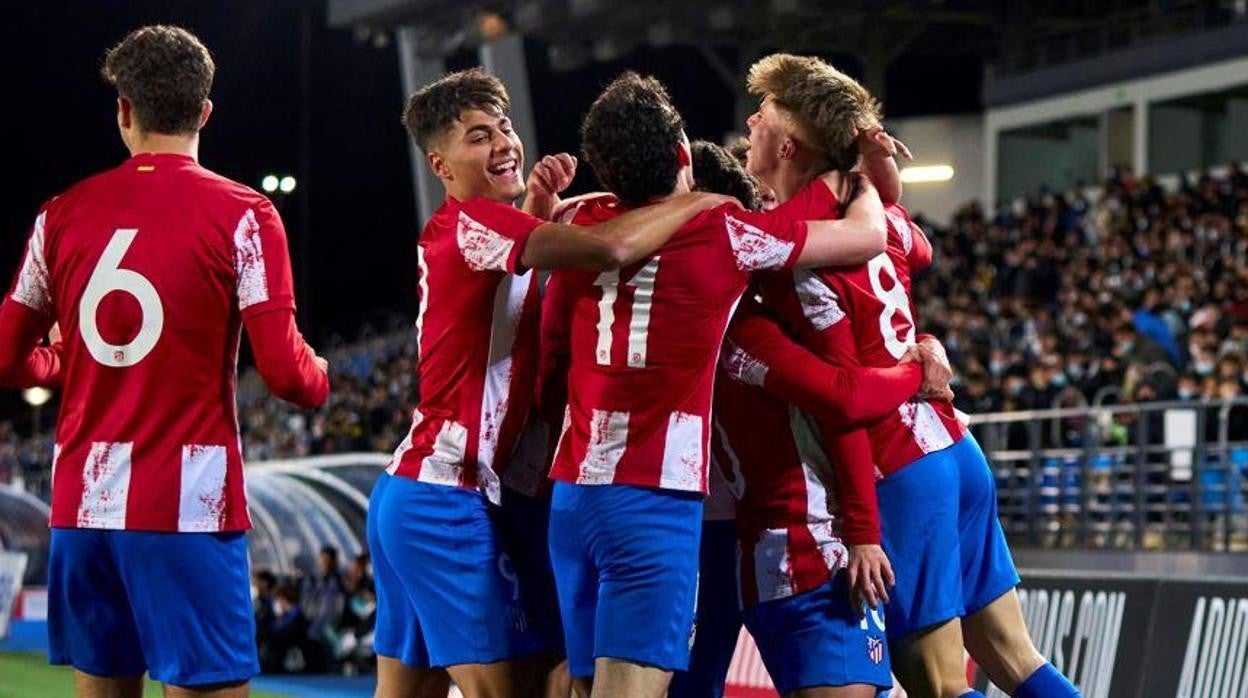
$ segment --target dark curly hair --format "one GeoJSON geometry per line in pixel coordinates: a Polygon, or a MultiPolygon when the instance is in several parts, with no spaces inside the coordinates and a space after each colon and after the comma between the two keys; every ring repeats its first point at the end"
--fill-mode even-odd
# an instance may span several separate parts
{"type": "Polygon", "coordinates": [[[509,97],[503,82],[478,67],[449,74],[425,86],[410,96],[407,103],[401,120],[422,151],[428,153],[434,142],[467,110],[476,109],[507,114],[510,108],[509,97]]]}
{"type": "Polygon", "coordinates": [[[197,131],[202,110],[211,88],[215,72],[215,64],[208,49],[197,37],[180,27],[163,25],[144,26],[131,32],[118,44],[106,52],[101,73],[104,79],[116,88],[118,95],[131,103],[136,121],[141,130],[160,134],[191,134],[197,131]]]}
{"type": "Polygon", "coordinates": [[[750,210],[759,210],[761,206],[761,196],[756,182],[747,172],[740,162],[731,152],[720,146],[704,140],[697,140],[691,144],[695,190],[728,195],[737,198],[743,207],[750,210]]]}
{"type": "Polygon", "coordinates": [[[629,71],[623,74],[609,84],[591,106],[583,122],[581,131],[584,156],[602,185],[617,196],[624,205],[635,206],[672,193],[681,166],[677,152],[684,128],[683,118],[672,104],[666,89],[657,79],[629,71]]]}
{"type": "Polygon", "coordinates": [[[744,137],[739,137],[727,146],[727,150],[741,165],[745,166],[748,162],[748,155],[750,147],[749,140],[744,137]]]}

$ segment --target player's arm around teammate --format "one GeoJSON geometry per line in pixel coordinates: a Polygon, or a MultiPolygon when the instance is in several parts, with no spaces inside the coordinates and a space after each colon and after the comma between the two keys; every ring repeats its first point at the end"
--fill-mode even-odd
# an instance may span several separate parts
{"type": "MultiPolygon", "coordinates": [[[[508,96],[501,82],[477,69],[450,74],[418,90],[408,101],[403,121],[446,191],[445,200],[424,228],[418,248],[420,296],[418,369],[422,390],[410,431],[372,495],[369,516],[370,542],[378,572],[378,697],[407,696],[436,684],[445,669],[467,697],[516,696],[529,682],[532,658],[545,650],[532,630],[490,507],[501,502],[500,479],[533,401],[531,379],[537,369],[536,307],[539,302],[535,269],[568,267],[607,271],[647,255],[668,239],[685,220],[723,200],[709,195],[690,196],[601,225],[578,227],[545,220],[513,206],[525,192],[523,147],[510,122],[508,96]]],[[[551,182],[551,197],[563,185],[551,182]]]]}

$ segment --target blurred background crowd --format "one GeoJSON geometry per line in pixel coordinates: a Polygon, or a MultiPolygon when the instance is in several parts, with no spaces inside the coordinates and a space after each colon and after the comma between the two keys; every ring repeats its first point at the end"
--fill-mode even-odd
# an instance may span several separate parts
{"type": "MultiPolygon", "coordinates": [[[[1042,193],[991,215],[972,205],[962,210],[947,229],[925,224],[936,250],[933,267],[918,278],[915,288],[920,326],[942,338],[957,372],[957,405],[968,414],[1166,400],[1218,400],[1248,394],[1248,173],[1233,165],[1225,176],[1186,179],[1170,192],[1149,178],[1113,177],[1094,193],[1042,193]]],[[[255,371],[245,371],[238,384],[245,457],[253,461],[357,451],[391,452],[410,426],[410,410],[418,394],[414,379],[415,335],[408,320],[396,317],[380,328],[367,327],[353,342],[334,339],[326,352],[333,378],[333,393],[324,408],[305,412],[270,397],[255,371]]],[[[0,423],[0,483],[46,465],[52,451],[47,429],[39,436],[19,435],[9,423],[0,423]]],[[[1232,433],[1248,433],[1248,409],[1232,413],[1232,433]]]]}

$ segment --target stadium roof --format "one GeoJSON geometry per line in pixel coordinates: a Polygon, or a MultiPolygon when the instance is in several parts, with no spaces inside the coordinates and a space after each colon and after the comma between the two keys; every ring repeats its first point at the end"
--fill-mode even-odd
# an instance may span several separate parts
{"type": "Polygon", "coordinates": [[[512,31],[549,42],[552,69],[572,69],[590,60],[611,61],[642,45],[692,44],[706,48],[736,47],[743,54],[780,47],[797,52],[854,54],[864,62],[867,83],[875,90],[882,90],[885,69],[902,55],[977,54],[992,66],[990,78],[999,81],[1013,76],[1072,63],[1177,36],[1190,35],[1245,22],[1243,5],[1225,0],[906,0],[890,1],[763,0],[736,3],[725,0],[685,0],[679,3],[654,0],[356,0],[328,0],[330,24],[383,31],[404,25],[416,32],[418,52],[430,56],[445,55],[512,31]]]}

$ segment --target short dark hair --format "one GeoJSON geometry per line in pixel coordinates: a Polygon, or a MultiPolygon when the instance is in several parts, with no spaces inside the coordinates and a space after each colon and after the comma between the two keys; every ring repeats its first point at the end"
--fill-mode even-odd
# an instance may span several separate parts
{"type": "Polygon", "coordinates": [[[131,32],[119,43],[106,52],[101,73],[104,79],[116,88],[119,96],[130,102],[139,128],[144,131],[165,134],[191,134],[198,130],[202,110],[211,88],[215,71],[215,64],[209,51],[197,37],[180,27],[164,25],[144,26],[131,32]]]}
{"type": "Polygon", "coordinates": [[[744,137],[739,137],[727,146],[727,151],[743,166],[747,164],[748,160],[748,155],[750,147],[749,140],[744,137]]]}
{"type": "Polygon", "coordinates": [[[275,597],[282,599],[292,604],[299,604],[301,596],[299,587],[291,581],[282,581],[276,588],[274,593],[275,597]]]}
{"type": "Polygon", "coordinates": [[[672,104],[666,89],[658,79],[628,71],[607,86],[591,106],[583,121],[581,131],[584,156],[602,185],[617,196],[624,205],[635,206],[672,193],[681,166],[677,152],[684,128],[683,118],[672,104]]]}
{"type": "Polygon", "coordinates": [[[433,144],[466,110],[475,109],[508,113],[510,108],[510,101],[505,87],[499,79],[478,67],[449,74],[413,93],[407,101],[402,119],[403,123],[421,150],[427,153],[433,144]]]}
{"type": "Polygon", "coordinates": [[[748,173],[737,158],[726,149],[709,141],[697,140],[691,144],[695,190],[732,196],[738,199],[743,207],[750,210],[757,210],[761,208],[761,196],[756,182],[748,173]]]}

